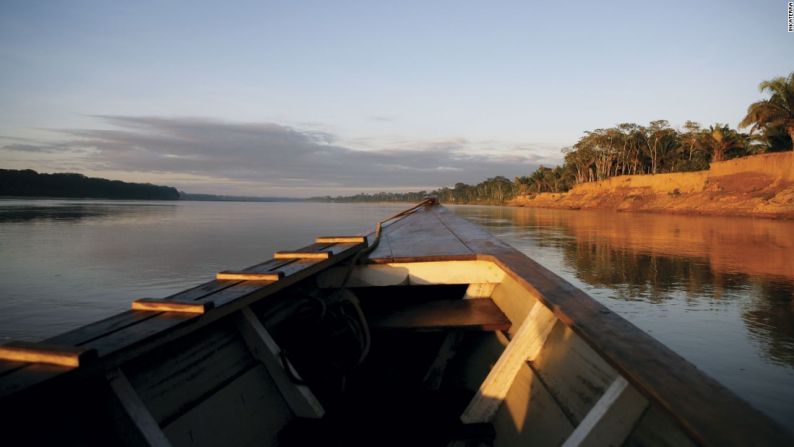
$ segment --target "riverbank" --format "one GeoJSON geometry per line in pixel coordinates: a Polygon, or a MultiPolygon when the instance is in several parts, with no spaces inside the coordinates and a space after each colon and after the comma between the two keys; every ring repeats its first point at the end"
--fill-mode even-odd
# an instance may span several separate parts
{"type": "Polygon", "coordinates": [[[569,209],[604,209],[608,210],[681,214],[736,216],[794,219],[794,152],[783,152],[745,157],[711,164],[710,170],[692,172],[665,174],[620,176],[601,181],[577,185],[567,193],[542,193],[531,196],[520,196],[508,202],[509,206],[569,209]]]}

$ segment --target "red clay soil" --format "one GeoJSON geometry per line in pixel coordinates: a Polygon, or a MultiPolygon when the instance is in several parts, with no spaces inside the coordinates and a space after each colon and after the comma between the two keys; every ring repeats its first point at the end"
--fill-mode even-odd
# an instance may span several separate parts
{"type": "Polygon", "coordinates": [[[571,209],[601,209],[623,211],[730,216],[745,216],[786,219],[794,219],[794,151],[748,157],[713,164],[710,170],[684,173],[616,177],[602,181],[578,185],[566,193],[544,193],[516,198],[508,204],[514,206],[571,209]]]}

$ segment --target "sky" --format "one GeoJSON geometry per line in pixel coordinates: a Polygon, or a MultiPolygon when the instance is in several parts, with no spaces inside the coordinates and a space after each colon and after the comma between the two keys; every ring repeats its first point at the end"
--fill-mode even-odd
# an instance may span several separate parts
{"type": "Polygon", "coordinates": [[[759,82],[794,71],[794,33],[786,32],[786,1],[549,2],[529,1],[351,1],[249,2],[0,0],[0,168],[79,173],[121,180],[164,184],[195,193],[298,197],[383,191],[429,190],[458,182],[475,183],[498,174],[511,178],[562,162],[562,149],[575,143],[585,130],[664,119],[679,127],[687,120],[738,125],[749,104],[762,98],[759,82]]]}

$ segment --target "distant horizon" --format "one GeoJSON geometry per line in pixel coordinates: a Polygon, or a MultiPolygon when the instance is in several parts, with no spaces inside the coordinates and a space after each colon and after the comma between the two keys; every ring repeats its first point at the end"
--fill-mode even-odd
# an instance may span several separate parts
{"type": "MultiPolygon", "coordinates": [[[[210,196],[261,199],[284,199],[293,200],[329,197],[328,193],[324,195],[302,196],[261,196],[238,194],[220,194],[213,192],[209,192],[199,191],[201,192],[183,190],[172,185],[145,181],[141,181],[135,182],[123,180],[117,178],[99,177],[91,175],[87,175],[81,172],[69,171],[51,171],[51,172],[29,168],[14,168],[14,170],[31,170],[40,174],[73,174],[82,175],[86,177],[114,181],[122,181],[126,183],[147,184],[159,186],[175,188],[179,193],[197,196],[210,196]]],[[[347,195],[381,193],[402,193],[426,191],[430,192],[439,188],[423,188],[418,190],[408,189],[403,191],[399,190],[392,190],[354,191],[347,195]]],[[[332,198],[339,197],[344,195],[331,194],[332,198]]],[[[6,168],[0,167],[1,170],[6,168]]],[[[443,187],[452,185],[444,185],[443,187]]]]}
{"type": "Polygon", "coordinates": [[[498,4],[463,4],[456,2],[393,4],[314,3],[288,4],[266,2],[220,7],[209,2],[99,3],[82,0],[44,5],[26,1],[10,0],[0,4],[0,55],[5,69],[0,73],[0,167],[48,172],[76,171],[94,177],[171,185],[183,191],[208,191],[220,195],[299,197],[348,195],[361,192],[430,190],[460,182],[475,183],[500,174],[509,178],[563,162],[562,148],[573,145],[583,132],[627,122],[643,124],[662,118],[679,127],[687,120],[736,126],[751,103],[760,99],[758,83],[793,71],[786,54],[794,54],[794,37],[785,30],[786,5],[774,0],[651,4],[623,1],[610,4],[534,4],[510,1],[498,4]]]}

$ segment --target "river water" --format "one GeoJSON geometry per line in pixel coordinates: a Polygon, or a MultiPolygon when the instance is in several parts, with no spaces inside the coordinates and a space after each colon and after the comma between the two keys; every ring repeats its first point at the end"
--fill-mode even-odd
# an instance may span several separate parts
{"type": "MultiPolygon", "coordinates": [[[[741,218],[698,217],[494,207],[458,206],[453,211],[477,223],[558,274],[662,342],[763,411],[794,431],[794,222],[741,218]]],[[[0,200],[0,339],[39,340],[127,309],[134,298],[166,296],[209,279],[219,270],[241,268],[267,260],[274,251],[305,246],[317,235],[368,232],[375,222],[405,208],[405,204],[244,203],[224,202],[151,202],[75,200],[0,200]]]]}

